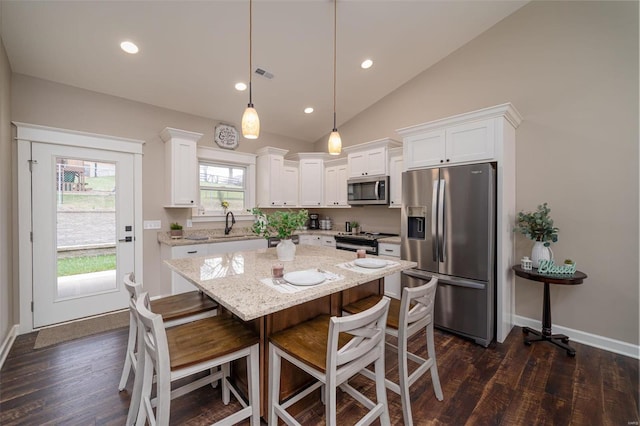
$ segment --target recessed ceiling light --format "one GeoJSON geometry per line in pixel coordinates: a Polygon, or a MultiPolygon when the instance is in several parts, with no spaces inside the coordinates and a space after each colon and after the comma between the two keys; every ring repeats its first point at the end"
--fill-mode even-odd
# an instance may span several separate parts
{"type": "Polygon", "coordinates": [[[126,52],[130,54],[134,54],[138,53],[139,49],[137,45],[130,41],[125,41],[120,44],[121,49],[126,52]]]}
{"type": "Polygon", "coordinates": [[[240,82],[235,84],[235,89],[239,91],[243,91],[247,89],[247,85],[244,83],[240,82]]]}
{"type": "Polygon", "coordinates": [[[367,59],[361,63],[361,68],[366,69],[370,68],[373,64],[373,61],[371,59],[367,59]]]}
{"type": "Polygon", "coordinates": [[[312,113],[314,110],[314,108],[310,107],[306,107],[304,110],[305,113],[308,114],[312,113]]]}

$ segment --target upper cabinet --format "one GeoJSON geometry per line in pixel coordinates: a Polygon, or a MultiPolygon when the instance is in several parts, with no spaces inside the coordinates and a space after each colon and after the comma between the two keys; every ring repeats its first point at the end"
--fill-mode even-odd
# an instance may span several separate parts
{"type": "Polygon", "coordinates": [[[404,167],[408,170],[443,165],[472,163],[482,161],[497,160],[500,151],[496,147],[502,137],[502,120],[514,120],[511,124],[516,128],[520,118],[514,114],[510,113],[508,107],[498,106],[427,123],[396,130],[403,137],[404,155],[404,167]]]}
{"type": "Polygon", "coordinates": [[[403,148],[394,148],[389,151],[389,173],[390,199],[389,208],[402,208],[402,183],[403,161],[403,148]]]}
{"type": "Polygon", "coordinates": [[[283,206],[293,207],[298,205],[299,189],[299,166],[297,162],[288,160],[284,160],[284,164],[282,178],[283,206]]]}
{"type": "Polygon", "coordinates": [[[324,201],[326,206],[331,207],[348,207],[347,198],[347,178],[348,174],[347,159],[342,157],[341,159],[328,161],[325,162],[325,171],[324,186],[325,190],[324,195],[324,201]]]}
{"type": "Polygon", "coordinates": [[[197,205],[198,195],[198,174],[197,141],[201,138],[203,134],[166,127],[160,135],[165,144],[165,207],[193,207],[197,205]]]}
{"type": "MultiPolygon", "coordinates": [[[[257,157],[256,201],[258,206],[267,207],[279,207],[284,206],[286,201],[292,202],[295,207],[297,200],[292,199],[284,200],[291,197],[290,192],[285,190],[285,185],[287,182],[285,178],[285,164],[284,155],[289,151],[281,149],[267,146],[256,151],[257,157]]],[[[297,186],[297,174],[296,176],[296,188],[297,186]]]]}
{"type": "Polygon", "coordinates": [[[348,177],[377,176],[384,176],[389,174],[388,164],[389,158],[388,153],[389,149],[403,145],[399,142],[387,138],[382,139],[351,146],[343,148],[343,151],[347,152],[348,164],[348,177]]]}
{"type": "Polygon", "coordinates": [[[324,185],[324,162],[328,155],[324,153],[296,153],[290,159],[298,161],[299,168],[298,179],[299,190],[298,205],[302,207],[318,207],[323,205],[324,185]]]}

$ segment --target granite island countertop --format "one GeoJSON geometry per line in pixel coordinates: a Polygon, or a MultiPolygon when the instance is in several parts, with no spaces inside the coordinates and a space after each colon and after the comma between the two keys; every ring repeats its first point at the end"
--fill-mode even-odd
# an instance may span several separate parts
{"type": "Polygon", "coordinates": [[[397,272],[416,267],[417,263],[386,256],[368,256],[374,258],[385,259],[396,263],[389,266],[364,273],[355,270],[342,268],[336,265],[355,260],[354,253],[328,247],[299,245],[297,248],[295,260],[290,262],[278,262],[275,248],[213,255],[200,257],[165,260],[166,264],[174,271],[184,277],[242,320],[248,321],[369,282],[397,272]],[[282,293],[272,287],[261,282],[262,279],[271,277],[271,266],[275,263],[284,263],[285,273],[319,268],[330,273],[340,275],[345,278],[308,287],[296,293],[282,293]]]}

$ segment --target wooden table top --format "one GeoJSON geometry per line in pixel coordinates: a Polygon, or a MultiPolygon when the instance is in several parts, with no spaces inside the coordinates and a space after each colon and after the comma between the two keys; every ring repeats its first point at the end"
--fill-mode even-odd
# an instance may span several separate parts
{"type": "Polygon", "coordinates": [[[525,270],[519,265],[514,265],[512,268],[515,272],[517,276],[527,279],[535,281],[553,284],[572,285],[582,284],[583,280],[587,278],[586,274],[580,271],[577,271],[573,274],[539,274],[537,268],[533,268],[532,270],[525,270]]]}

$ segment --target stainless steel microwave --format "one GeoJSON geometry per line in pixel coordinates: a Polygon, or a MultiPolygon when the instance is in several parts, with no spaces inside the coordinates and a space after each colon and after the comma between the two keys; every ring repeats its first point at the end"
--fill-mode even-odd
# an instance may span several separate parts
{"type": "Polygon", "coordinates": [[[389,204],[389,176],[366,176],[364,177],[350,178],[347,182],[347,187],[348,204],[353,205],[384,205],[389,204]]]}

